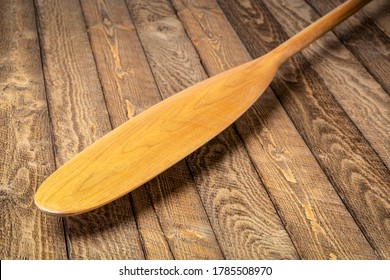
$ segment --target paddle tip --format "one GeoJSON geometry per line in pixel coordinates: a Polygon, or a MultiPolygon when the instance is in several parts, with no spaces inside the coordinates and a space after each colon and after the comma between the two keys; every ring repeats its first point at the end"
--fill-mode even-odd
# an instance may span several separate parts
{"type": "Polygon", "coordinates": [[[69,210],[64,210],[67,208],[62,205],[58,205],[58,203],[53,203],[53,201],[47,201],[47,200],[43,198],[42,193],[38,190],[34,197],[34,202],[37,208],[42,212],[49,215],[56,216],[69,216],[76,215],[81,213],[81,211],[69,210]]]}
{"type": "Polygon", "coordinates": [[[66,216],[71,214],[67,214],[62,211],[48,208],[44,206],[43,206],[38,202],[36,198],[34,198],[34,202],[37,208],[42,212],[46,214],[52,215],[55,216],[66,216]]]}

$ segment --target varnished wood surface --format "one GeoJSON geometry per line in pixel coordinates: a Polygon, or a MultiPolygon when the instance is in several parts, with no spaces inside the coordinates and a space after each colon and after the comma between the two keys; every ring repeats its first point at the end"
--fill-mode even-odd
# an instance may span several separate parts
{"type": "Polygon", "coordinates": [[[33,206],[33,192],[45,178],[79,151],[115,127],[161,100],[199,81],[264,54],[337,5],[341,1],[288,1],[284,3],[275,0],[259,1],[120,0],[38,1],[0,1],[0,44],[0,258],[5,259],[340,259],[390,259],[390,174],[389,170],[390,124],[389,102],[388,26],[380,6],[388,4],[374,1],[364,10],[286,63],[269,89],[244,116],[219,136],[181,162],[129,195],[93,212],[70,218],[48,217],[33,206]]]}

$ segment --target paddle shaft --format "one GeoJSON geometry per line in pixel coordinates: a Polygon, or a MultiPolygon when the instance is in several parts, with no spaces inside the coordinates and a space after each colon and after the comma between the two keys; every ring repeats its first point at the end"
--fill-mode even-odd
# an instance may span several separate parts
{"type": "Polygon", "coordinates": [[[349,0],[344,3],[333,10],[285,42],[272,51],[273,54],[280,59],[280,63],[284,63],[288,59],[299,52],[307,46],[326,33],[343,21],[356,12],[372,0],[349,0]]]}

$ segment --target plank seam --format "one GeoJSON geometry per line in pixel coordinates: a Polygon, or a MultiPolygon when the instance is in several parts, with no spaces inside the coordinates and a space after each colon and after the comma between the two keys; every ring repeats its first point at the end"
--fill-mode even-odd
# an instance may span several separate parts
{"type": "Polygon", "coordinates": [[[106,93],[104,88],[102,85],[102,80],[100,74],[100,72],[98,71],[96,59],[94,52],[92,51],[92,47],[90,35],[89,33],[85,19],[84,11],[83,11],[81,2],[79,1],[79,5],[81,12],[84,24],[85,33],[87,34],[90,52],[91,52],[94,62],[95,69],[97,74],[97,79],[98,77],[100,87],[103,94],[103,99],[105,103],[105,106],[109,120],[111,128],[111,131],[114,127],[112,117],[109,110],[108,111],[108,106],[106,97],[106,93]]]}
{"type": "MultiPolygon", "coordinates": [[[[53,156],[53,165],[57,170],[58,168],[56,161],[57,155],[54,142],[54,132],[53,134],[54,129],[52,123],[52,114],[50,109],[50,105],[47,88],[47,82],[45,72],[43,65],[44,64],[43,57],[45,56],[44,51],[42,47],[42,33],[41,24],[39,20],[39,10],[37,6],[36,0],[33,1],[34,10],[36,25],[36,29],[38,36],[38,42],[42,72],[43,80],[44,87],[46,104],[49,126],[51,149],[53,156]]],[[[68,227],[65,218],[61,217],[61,222],[63,230],[64,236],[66,255],[67,259],[71,260],[71,252],[70,254],[71,249],[69,237],[68,227]]]]}
{"type": "Polygon", "coordinates": [[[257,175],[260,182],[260,187],[264,188],[278,216],[283,226],[283,227],[288,235],[295,250],[300,258],[301,259],[303,259],[302,256],[297,248],[298,248],[295,243],[289,230],[288,230],[286,221],[280,213],[281,212],[278,206],[270,192],[268,188],[261,177],[261,174],[260,174],[258,169],[257,169],[253,159],[250,155],[244,140],[242,136],[238,131],[238,130],[234,124],[233,128],[236,132],[245,149],[245,151],[249,158],[252,165],[253,165],[257,175]]]}
{"type": "Polygon", "coordinates": [[[147,252],[144,241],[141,234],[140,233],[140,229],[139,224],[136,213],[136,209],[135,208],[131,193],[127,195],[130,205],[133,215],[135,223],[137,230],[137,235],[139,242],[141,246],[140,246],[145,260],[147,257],[147,252]]]}
{"type": "Polygon", "coordinates": [[[61,217],[62,224],[64,229],[65,236],[66,236],[65,240],[66,246],[66,252],[68,260],[72,260],[72,248],[70,239],[69,235],[70,233],[68,225],[65,217],[61,217]]]}
{"type": "MultiPolygon", "coordinates": [[[[216,234],[213,224],[210,219],[209,215],[208,215],[203,201],[199,192],[199,188],[196,184],[196,188],[195,189],[199,197],[200,202],[206,214],[207,219],[211,229],[212,229],[216,242],[218,245],[221,253],[224,259],[226,260],[226,256],[223,250],[217,235],[216,234]]],[[[191,177],[195,183],[195,177],[192,169],[191,168],[189,163],[186,158],[185,162],[189,170],[191,177]]]]}

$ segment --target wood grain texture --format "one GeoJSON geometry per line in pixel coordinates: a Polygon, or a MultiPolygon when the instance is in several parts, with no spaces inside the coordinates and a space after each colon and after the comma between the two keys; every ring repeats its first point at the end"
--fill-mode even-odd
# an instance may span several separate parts
{"type": "Polygon", "coordinates": [[[390,36],[390,13],[388,12],[390,9],[390,2],[386,0],[376,0],[371,3],[367,6],[365,8],[362,12],[363,13],[371,18],[371,19],[382,31],[386,33],[389,38],[390,36]]]}
{"type": "Polygon", "coordinates": [[[124,122],[150,107],[159,101],[159,92],[155,84],[154,79],[144,53],[133,24],[128,12],[127,7],[123,0],[108,1],[98,0],[82,0],[81,4],[91,44],[109,113],[114,127],[118,126],[124,122]]]}
{"type": "MultiPolygon", "coordinates": [[[[351,119],[359,129],[384,162],[389,169],[390,165],[390,97],[352,53],[346,48],[331,31],[301,52],[312,67],[321,77],[324,84],[332,93],[351,119]],[[333,73],[338,73],[336,77],[333,73]]],[[[278,1],[269,0],[264,3],[289,36],[292,36],[318,18],[316,14],[308,4],[303,0],[296,0],[285,3],[278,1]]]]}
{"type": "Polygon", "coordinates": [[[134,209],[138,229],[145,257],[147,260],[154,259],[169,260],[174,259],[173,254],[163,230],[161,227],[161,223],[152,204],[149,193],[146,187],[142,187],[133,191],[130,196],[134,209]]]}
{"type": "MultiPolygon", "coordinates": [[[[270,258],[297,258],[296,252],[278,217],[266,192],[259,184],[259,179],[236,133],[231,128],[207,145],[191,155],[190,166],[205,208],[225,257],[229,259],[270,258]],[[201,177],[200,170],[204,170],[201,177]]],[[[169,2],[165,1],[152,1],[147,3],[140,1],[127,1],[132,16],[158,85],[163,96],[167,97],[207,77],[204,71],[194,48],[186,35],[169,2]]]]}
{"type": "MultiPolygon", "coordinates": [[[[362,12],[359,12],[344,24],[334,29],[334,32],[340,39],[354,54],[370,72],[386,91],[390,94],[390,38],[378,28],[376,24],[362,12]]],[[[323,15],[342,3],[342,0],[327,1],[307,0],[308,3],[321,15],[323,15]]]]}
{"type": "MultiPolygon", "coordinates": [[[[311,69],[302,55],[297,55],[283,66],[271,86],[272,87],[319,163],[334,186],[371,245],[382,258],[389,258],[389,246],[390,230],[388,221],[390,208],[388,184],[390,180],[390,173],[381,160],[338,104],[327,88],[323,84],[318,74],[311,69]]],[[[281,27],[261,2],[249,1],[238,3],[238,1],[218,1],[252,56],[256,57],[278,45],[287,38],[281,27]],[[263,20],[255,20],[259,18],[263,20]]]]}
{"type": "Polygon", "coordinates": [[[32,1],[0,1],[0,8],[0,155],[0,259],[66,259],[66,247],[61,219],[53,217],[42,216],[33,204],[33,195],[40,183],[55,169],[50,130],[40,56],[34,9],[32,1]]]}
{"type": "MultiPolygon", "coordinates": [[[[375,253],[367,242],[313,156],[272,91],[268,90],[251,109],[238,120],[235,124],[256,167],[278,211],[301,258],[307,259],[356,258],[376,258],[375,253]]],[[[173,2],[178,14],[197,50],[208,73],[213,75],[246,62],[251,59],[221,10],[214,1],[202,1],[174,0],[173,2]]],[[[197,172],[200,178],[209,178],[208,174],[199,168],[197,172]]]]}
{"type": "MultiPolygon", "coordinates": [[[[126,5],[123,1],[110,2],[98,1],[83,1],[84,13],[90,32],[91,41],[110,113],[112,110],[111,118],[116,125],[123,123],[127,118],[134,116],[161,100],[159,92],[140,44],[131,19],[128,13],[126,5]]],[[[221,258],[219,248],[196,190],[190,173],[186,165],[183,161],[148,184],[147,185],[152,204],[142,205],[141,202],[145,202],[145,190],[131,194],[132,200],[136,201],[135,208],[137,215],[137,223],[144,228],[140,232],[143,242],[143,246],[147,256],[153,259],[173,257],[177,259],[193,258],[198,259],[210,259],[221,258]],[[163,236],[165,240],[156,248],[156,238],[160,241],[163,236]],[[151,215],[152,211],[144,210],[148,207],[155,208],[155,215],[151,215]],[[143,215],[142,211],[148,211],[148,215],[143,215]],[[154,224],[155,228],[146,227],[154,224]],[[151,221],[145,220],[145,218],[152,219],[151,221]]]]}
{"type": "Polygon", "coordinates": [[[195,184],[185,161],[181,161],[151,181],[146,184],[150,194],[155,210],[159,217],[159,221],[170,248],[172,254],[175,259],[223,259],[224,257],[219,244],[216,239],[215,235],[196,189],[195,184]]]}
{"type": "MultiPolygon", "coordinates": [[[[59,167],[81,150],[111,130],[110,122],[90,46],[80,5],[78,1],[57,1],[37,1],[37,9],[40,27],[40,37],[43,56],[44,70],[55,143],[56,159],[59,167]]],[[[85,215],[65,219],[70,247],[69,250],[71,259],[143,258],[142,252],[136,226],[128,198],[124,198],[104,208],[85,215]]]]}
{"type": "MultiPolygon", "coordinates": [[[[39,213],[33,204],[34,192],[44,179],[76,153],[128,119],[132,119],[161,99],[160,92],[166,97],[191,84],[250,60],[243,43],[254,57],[265,53],[319,17],[315,5],[333,5],[334,1],[303,1],[250,0],[220,1],[221,8],[212,0],[180,0],[128,1],[133,17],[140,20],[135,29],[124,0],[50,0],[0,1],[0,259],[179,259],[210,258],[247,259],[251,258],[356,259],[390,258],[388,173],[389,119],[388,98],[381,77],[372,77],[372,66],[379,72],[387,71],[389,27],[388,1],[376,0],[363,9],[344,32],[327,34],[282,69],[275,82],[235,124],[206,146],[129,195],[91,213],[61,219],[39,213]],[[381,52],[384,64],[366,64],[377,52],[381,52]],[[377,49],[363,51],[379,41],[377,49]],[[142,33],[144,46],[140,44],[137,32],[142,33]],[[224,13],[239,34],[235,34],[224,13]]],[[[235,104],[241,103],[237,94],[235,104]]]]}

